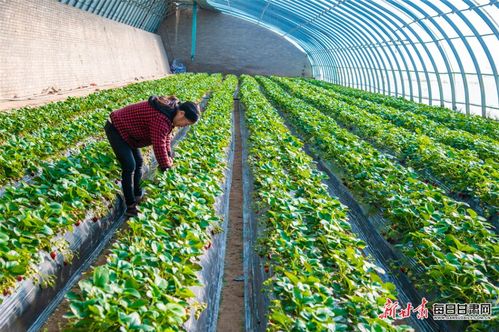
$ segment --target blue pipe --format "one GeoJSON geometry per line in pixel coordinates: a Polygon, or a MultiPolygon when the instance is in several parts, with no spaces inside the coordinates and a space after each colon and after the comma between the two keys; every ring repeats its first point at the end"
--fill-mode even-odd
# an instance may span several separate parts
{"type": "Polygon", "coordinates": [[[94,5],[96,6],[91,7],[91,11],[89,12],[97,14],[100,10],[100,7],[101,9],[104,3],[104,1],[102,0],[97,0],[96,4],[94,5]]]}
{"type": "Polygon", "coordinates": [[[139,19],[143,9],[140,6],[136,5],[135,4],[135,8],[132,14],[131,23],[132,26],[137,27],[139,19]]]}
{"type": "Polygon", "coordinates": [[[191,61],[193,61],[195,57],[196,47],[196,42],[197,22],[197,1],[194,1],[193,4],[193,12],[192,27],[191,46],[191,61]]]}
{"type": "MultiPolygon", "coordinates": [[[[310,52],[313,54],[318,54],[321,56],[313,55],[320,59],[317,64],[321,63],[321,66],[324,66],[326,56],[320,52],[321,49],[325,50],[329,49],[331,45],[336,46],[335,38],[332,38],[330,34],[321,30],[316,28],[315,30],[310,28],[303,24],[300,29],[296,29],[292,32],[303,30],[309,34],[304,36],[310,39],[310,36],[313,36],[313,40],[319,45],[314,45],[316,51],[310,52]]],[[[350,71],[344,68],[348,67],[347,63],[350,59],[351,55],[341,53],[337,51],[336,56],[342,65],[338,65],[340,81],[337,83],[342,85],[349,86],[353,84],[353,78],[350,71]]],[[[290,28],[295,27],[300,24],[290,19],[292,11],[288,10],[281,15],[277,13],[274,8],[272,17],[278,18],[283,22],[288,21],[290,28]]],[[[300,35],[288,34],[298,40],[303,40],[305,39],[298,36],[300,35]]],[[[324,70],[321,68],[321,79],[324,79],[324,70]]],[[[342,34],[336,34],[336,38],[342,38],[342,34]]],[[[271,22],[268,23],[272,26],[271,22]]],[[[267,20],[262,21],[266,22],[267,20]]]]}
{"type": "MultiPolygon", "coordinates": [[[[384,70],[387,77],[388,85],[388,94],[391,95],[390,78],[389,72],[390,72],[393,80],[394,90],[395,95],[398,96],[399,94],[398,88],[397,73],[401,74],[401,84],[403,84],[402,71],[399,63],[394,52],[391,47],[388,47],[388,53],[384,47],[380,47],[381,52],[384,54],[384,58],[382,56],[383,67],[378,67],[384,70]],[[389,66],[386,65],[384,60],[385,59],[389,66]],[[396,68],[392,62],[395,62],[396,68]]],[[[365,15],[360,11],[352,10],[345,2],[344,6],[339,7],[337,12],[339,17],[342,14],[347,16],[354,25],[358,26],[358,30],[360,31],[364,30],[366,25],[369,29],[369,33],[375,34],[379,37],[381,41],[384,41],[383,34],[378,30],[380,30],[389,36],[387,32],[379,26],[369,23],[368,19],[364,19],[365,15]]],[[[377,48],[375,47],[371,50],[378,52],[377,48]]],[[[403,93],[404,94],[406,90],[402,89],[403,93]]],[[[376,39],[373,35],[373,38],[377,41],[376,39]]]]}
{"type": "MultiPolygon", "coordinates": [[[[398,96],[398,87],[396,75],[395,71],[402,72],[400,66],[396,57],[392,49],[388,47],[388,52],[383,47],[380,47],[381,51],[384,55],[384,58],[376,47],[372,49],[375,52],[377,52],[381,59],[384,66],[378,66],[379,70],[384,69],[387,78],[388,86],[388,94],[391,94],[390,76],[388,73],[388,69],[389,67],[392,74],[395,88],[395,95],[398,96]],[[398,70],[395,70],[393,65],[391,63],[391,59],[388,53],[390,53],[391,53],[392,57],[396,64],[398,70]],[[385,62],[385,58],[389,65],[392,66],[387,66],[385,62]]],[[[351,10],[346,3],[342,7],[338,7],[337,11],[338,15],[337,19],[340,20],[341,14],[348,17],[350,22],[354,25],[358,27],[357,29],[359,34],[364,34],[365,26],[369,27],[370,31],[368,32],[377,34],[380,39],[384,41],[383,36],[374,25],[370,24],[369,22],[361,17],[366,15],[361,13],[363,12],[359,10],[357,15],[355,10],[351,10]]],[[[388,35],[385,30],[381,30],[387,35],[388,35]]],[[[369,42],[368,38],[365,39],[369,42]]],[[[387,91],[382,91],[385,93],[387,91]]]]}
{"type": "Polygon", "coordinates": [[[121,19],[121,22],[126,24],[129,25],[130,21],[130,14],[134,7],[133,8],[133,4],[128,4],[123,12],[121,19]]]}
{"type": "Polygon", "coordinates": [[[94,1],[95,0],[86,0],[81,8],[83,10],[88,11],[88,10],[90,6],[94,1]]]}
{"type": "Polygon", "coordinates": [[[94,11],[95,14],[102,16],[103,10],[106,5],[106,1],[104,0],[100,0],[99,3],[99,4],[94,11]]]}
{"type": "Polygon", "coordinates": [[[119,1],[116,7],[112,12],[110,18],[111,19],[119,22],[119,20],[121,16],[122,9],[126,6],[124,2],[120,1],[119,1]]]}
{"type": "MultiPolygon", "coordinates": [[[[375,75],[373,68],[375,67],[373,59],[373,55],[377,55],[377,51],[372,54],[364,50],[355,51],[356,44],[351,41],[361,42],[360,43],[369,41],[368,35],[358,29],[352,29],[349,21],[335,16],[328,19],[328,17],[324,17],[327,24],[335,33],[331,36],[345,36],[345,41],[340,42],[339,47],[340,48],[350,49],[354,58],[359,59],[360,64],[356,62],[356,66],[360,68],[362,72],[363,79],[358,86],[366,85],[367,80],[369,85],[372,85],[371,78],[376,78],[378,86],[379,84],[379,75],[375,75]],[[341,47],[347,43],[348,47],[341,47]]],[[[336,51],[334,50],[326,50],[331,52],[325,52],[330,56],[336,51]]],[[[376,57],[375,59],[376,63],[378,60],[376,57]]]]}
{"type": "Polygon", "coordinates": [[[110,10],[111,9],[115,2],[115,0],[108,0],[106,5],[103,9],[103,11],[101,15],[102,16],[107,18],[107,16],[110,10]]]}
{"type": "MultiPolygon", "coordinates": [[[[390,37],[390,33],[384,27],[379,20],[373,20],[371,16],[362,11],[354,10],[358,8],[352,8],[347,2],[341,7],[337,9],[347,11],[349,10],[350,16],[354,18],[353,21],[360,25],[359,21],[366,25],[376,33],[384,43],[386,39],[382,37],[385,36],[394,44],[397,51],[401,53],[399,48],[396,43],[397,41],[390,37]]],[[[392,46],[387,48],[392,57],[395,62],[400,79],[400,83],[402,90],[401,94],[405,97],[406,96],[404,79],[403,71],[395,52],[394,51],[392,46]]],[[[407,75],[409,80],[409,88],[412,101],[412,82],[408,67],[406,60],[403,56],[400,56],[407,75]]],[[[397,80],[395,73],[395,70],[392,64],[391,68],[395,85],[395,95],[399,96],[397,80]]],[[[388,61],[391,58],[387,54],[388,61]]],[[[385,47],[379,47],[383,50],[385,47]]]]}

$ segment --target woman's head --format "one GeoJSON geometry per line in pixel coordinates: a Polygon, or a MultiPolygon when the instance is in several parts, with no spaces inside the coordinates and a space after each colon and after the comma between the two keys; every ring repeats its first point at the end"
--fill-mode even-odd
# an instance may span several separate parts
{"type": "Polygon", "coordinates": [[[174,126],[183,127],[194,124],[196,122],[197,122],[200,116],[200,112],[198,104],[188,101],[189,102],[180,103],[179,99],[174,96],[150,96],[148,101],[150,105],[159,111],[164,114],[173,122],[174,126]]]}
{"type": "Polygon", "coordinates": [[[177,105],[175,115],[173,119],[173,125],[177,127],[183,127],[191,125],[197,122],[200,116],[200,112],[198,104],[188,101],[177,105]]]}

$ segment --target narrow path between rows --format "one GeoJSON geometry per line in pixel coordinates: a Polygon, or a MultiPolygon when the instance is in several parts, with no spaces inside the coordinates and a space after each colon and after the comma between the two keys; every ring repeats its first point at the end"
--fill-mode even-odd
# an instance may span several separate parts
{"type": "MultiPolygon", "coordinates": [[[[64,317],[65,314],[70,311],[70,302],[65,297],[50,316],[41,329],[42,332],[57,332],[64,331],[68,322],[64,317]]],[[[93,268],[106,264],[108,255],[112,252],[110,250],[112,245],[116,240],[116,236],[118,233],[125,232],[129,225],[125,222],[122,228],[115,233],[110,241],[106,249],[101,253],[97,259],[90,268],[83,272],[79,279],[79,280],[83,280],[89,278],[92,274],[93,268]]],[[[80,289],[77,282],[71,289],[72,292],[79,293],[80,289]]]]}
{"type": "Polygon", "coordinates": [[[238,101],[236,99],[234,104],[235,148],[232,181],[230,194],[229,211],[228,232],[224,270],[224,281],[222,291],[217,330],[220,332],[230,332],[243,331],[244,327],[244,290],[243,267],[243,219],[242,164],[242,151],[240,125],[240,115],[238,101]]]}

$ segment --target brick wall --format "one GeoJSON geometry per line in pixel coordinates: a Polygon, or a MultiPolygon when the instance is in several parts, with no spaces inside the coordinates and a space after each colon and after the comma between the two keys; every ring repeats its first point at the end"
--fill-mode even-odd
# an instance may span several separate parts
{"type": "Polygon", "coordinates": [[[102,84],[127,81],[142,77],[159,77],[169,73],[167,56],[160,36],[119,23],[60,3],[54,0],[0,0],[0,98],[6,99],[41,94],[51,88],[66,90],[93,83],[102,84]]]}
{"type": "Polygon", "coordinates": [[[189,71],[234,73],[232,74],[272,74],[286,76],[311,76],[311,66],[306,54],[282,37],[263,27],[228,15],[200,9],[198,13],[197,50],[195,60],[190,62],[191,40],[192,10],[181,10],[178,21],[177,36],[175,36],[176,26],[176,14],[171,15],[163,22],[158,31],[162,38],[170,60],[181,58],[189,71]]]}

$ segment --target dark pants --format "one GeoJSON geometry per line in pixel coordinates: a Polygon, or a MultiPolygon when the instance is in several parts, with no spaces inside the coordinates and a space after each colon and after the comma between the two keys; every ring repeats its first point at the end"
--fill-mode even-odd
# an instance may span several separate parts
{"type": "Polygon", "coordinates": [[[139,149],[130,147],[130,146],[121,136],[113,124],[107,121],[104,128],[108,139],[113,150],[117,158],[121,165],[122,171],[122,188],[126,204],[129,205],[135,203],[135,196],[140,196],[142,192],[140,185],[142,174],[143,159],[139,149]]]}

